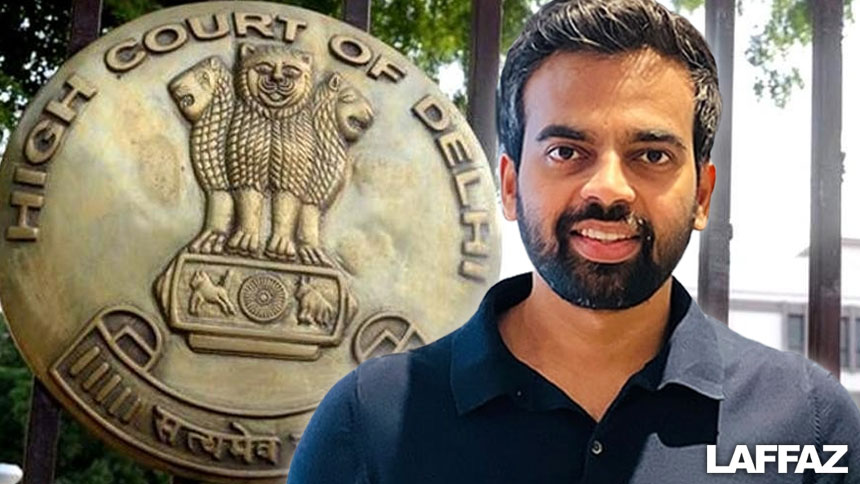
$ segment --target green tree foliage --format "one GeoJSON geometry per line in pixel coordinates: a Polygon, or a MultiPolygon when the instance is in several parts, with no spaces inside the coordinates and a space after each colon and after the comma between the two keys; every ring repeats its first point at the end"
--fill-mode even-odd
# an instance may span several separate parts
{"type": "Polygon", "coordinates": [[[0,5],[0,64],[0,127],[5,135],[5,131],[14,127],[27,101],[46,80],[65,55],[68,24],[67,7],[60,2],[38,0],[33,2],[5,2],[0,5]]]}
{"type": "MultiPolygon", "coordinates": [[[[47,80],[66,56],[71,0],[30,0],[0,2],[0,108],[0,146],[4,145],[5,137],[13,129],[28,101],[47,80]]],[[[453,62],[458,62],[465,67],[468,59],[471,2],[467,0],[377,0],[372,3],[373,19],[371,33],[403,53],[435,79],[441,66],[453,62]]],[[[189,0],[104,0],[103,27],[104,32],[133,19],[159,9],[189,3],[189,0]]],[[[504,0],[503,46],[509,45],[521,28],[525,19],[538,0],[504,0]]],[[[341,17],[342,0],[278,0],[278,2],[306,8],[336,17],[341,17]]],[[[457,97],[458,104],[464,107],[464,95],[461,91],[457,97]]]]}
{"type": "Polygon", "coordinates": [[[0,400],[0,462],[11,463],[18,463],[22,462],[23,447],[22,443],[25,430],[32,376],[17,351],[8,332],[3,315],[0,312],[0,386],[3,396],[0,400]]]}
{"type": "MultiPolygon", "coordinates": [[[[784,107],[795,88],[803,88],[804,82],[796,65],[786,65],[787,56],[794,46],[806,46],[812,42],[812,27],[810,5],[811,0],[772,0],[770,15],[767,21],[759,31],[751,37],[745,53],[747,61],[758,70],[753,88],[758,97],[762,98],[766,94],[778,107],[784,107]]],[[[684,10],[691,11],[702,6],[706,0],[672,0],[676,10],[684,10]]],[[[853,22],[852,5],[853,0],[843,0],[846,20],[853,22]]],[[[744,0],[737,0],[738,14],[743,15],[744,0]]]]}

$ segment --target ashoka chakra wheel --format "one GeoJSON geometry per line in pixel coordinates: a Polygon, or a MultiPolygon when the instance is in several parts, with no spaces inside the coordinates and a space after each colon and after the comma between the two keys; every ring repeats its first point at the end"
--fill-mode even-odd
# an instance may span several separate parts
{"type": "Polygon", "coordinates": [[[242,311],[250,318],[258,322],[269,322],[279,317],[285,311],[287,304],[288,291],[283,282],[272,276],[265,274],[257,274],[245,280],[239,290],[239,301],[242,311]]]}

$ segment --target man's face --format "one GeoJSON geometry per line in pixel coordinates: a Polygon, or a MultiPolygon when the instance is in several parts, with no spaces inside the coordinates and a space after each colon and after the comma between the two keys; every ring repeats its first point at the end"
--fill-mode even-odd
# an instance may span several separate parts
{"type": "Polygon", "coordinates": [[[715,172],[710,162],[704,165],[697,184],[693,145],[694,90],[685,67],[646,49],[633,53],[612,55],[560,52],[548,57],[528,79],[523,94],[525,125],[519,173],[507,157],[502,158],[502,196],[506,218],[517,219],[527,252],[541,277],[562,298],[574,304],[594,309],[621,309],[637,305],[649,298],[667,279],[682,256],[693,228],[705,228],[715,172]]]}

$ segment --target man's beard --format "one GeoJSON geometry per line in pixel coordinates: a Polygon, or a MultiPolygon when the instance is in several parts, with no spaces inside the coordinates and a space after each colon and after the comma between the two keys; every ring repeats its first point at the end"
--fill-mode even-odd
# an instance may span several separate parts
{"type": "Polygon", "coordinates": [[[553,234],[555,240],[546,240],[542,237],[536,220],[531,220],[523,208],[519,193],[517,195],[518,225],[525,248],[537,271],[556,294],[570,303],[584,308],[617,310],[636,306],[651,297],[665,282],[679,262],[689,241],[694,220],[690,209],[690,217],[660,240],[656,240],[652,225],[648,219],[634,214],[626,203],[617,203],[607,208],[595,202],[587,204],[578,209],[567,209],[556,221],[553,234]],[[577,223],[588,219],[628,223],[639,239],[640,249],[634,258],[619,263],[601,263],[588,260],[571,248],[572,227],[577,223]],[[655,256],[655,245],[660,259],[655,256]]]}

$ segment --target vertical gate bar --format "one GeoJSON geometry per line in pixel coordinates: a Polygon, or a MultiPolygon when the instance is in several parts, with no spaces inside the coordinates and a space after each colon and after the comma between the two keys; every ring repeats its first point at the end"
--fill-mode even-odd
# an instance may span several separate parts
{"type": "Polygon", "coordinates": [[[839,335],[841,304],[840,282],[841,274],[841,186],[843,155],[841,151],[842,111],[842,50],[843,0],[817,0],[808,4],[812,10],[813,38],[811,178],[811,204],[809,270],[809,328],[808,353],[810,357],[838,377],[840,369],[839,354],[839,335]]]}
{"type": "Polygon", "coordinates": [[[67,53],[69,57],[98,38],[100,30],[102,6],[102,0],[73,0],[69,43],[67,47],[67,53]]]}
{"type": "MultiPolygon", "coordinates": [[[[32,390],[24,455],[24,484],[51,484],[54,480],[58,440],[59,440],[61,407],[38,379],[34,378],[32,390]]],[[[73,0],[71,7],[71,21],[67,51],[68,58],[99,36],[102,0],[73,0]]]]}
{"type": "Polygon", "coordinates": [[[470,57],[467,88],[468,110],[467,117],[482,146],[495,177],[497,165],[496,155],[497,145],[495,110],[495,94],[499,73],[502,13],[502,0],[472,0],[471,22],[470,57]]]}
{"type": "Polygon", "coordinates": [[[729,304],[730,246],[732,227],[730,222],[731,192],[733,72],[734,56],[735,0],[706,0],[706,37],[717,63],[723,107],[722,116],[710,158],[716,167],[717,180],[711,203],[708,226],[701,234],[700,241],[697,301],[706,313],[723,322],[728,323],[729,304]]]}
{"type": "Polygon", "coordinates": [[[371,16],[371,7],[370,0],[343,0],[343,8],[344,12],[343,19],[348,23],[366,32],[368,32],[370,28],[371,16]]]}
{"type": "Polygon", "coordinates": [[[25,442],[24,469],[23,484],[51,484],[54,479],[57,449],[59,434],[61,408],[38,379],[34,378],[32,388],[29,418],[25,442]]]}

